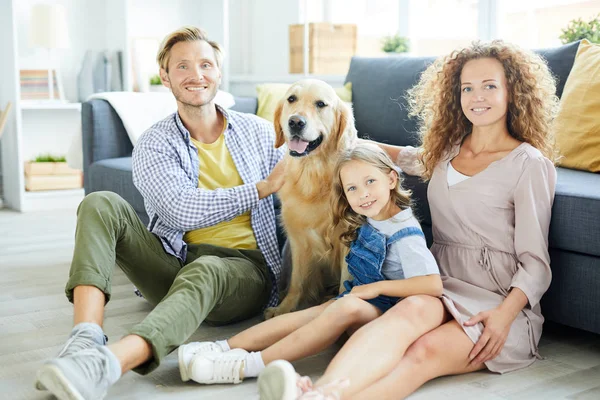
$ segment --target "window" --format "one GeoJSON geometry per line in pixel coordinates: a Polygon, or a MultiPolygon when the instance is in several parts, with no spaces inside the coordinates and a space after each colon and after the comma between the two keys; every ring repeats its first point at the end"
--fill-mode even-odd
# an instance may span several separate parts
{"type": "Polygon", "coordinates": [[[448,54],[454,49],[468,45],[479,37],[478,23],[479,11],[479,0],[410,0],[409,13],[409,32],[411,47],[411,53],[418,56],[436,56],[448,54]]]}
{"type": "Polygon", "coordinates": [[[397,34],[409,38],[411,54],[419,56],[438,55],[445,54],[458,47],[465,45],[478,38],[478,14],[479,0],[306,0],[301,3],[308,22],[330,22],[336,24],[357,24],[357,56],[383,56],[382,41],[384,37],[397,34]]]}
{"type": "Polygon", "coordinates": [[[600,0],[579,1],[575,0],[504,0],[498,2],[498,28],[497,37],[502,39],[530,49],[553,47],[561,44],[560,36],[571,20],[581,18],[586,22],[600,14],[600,0]]]}

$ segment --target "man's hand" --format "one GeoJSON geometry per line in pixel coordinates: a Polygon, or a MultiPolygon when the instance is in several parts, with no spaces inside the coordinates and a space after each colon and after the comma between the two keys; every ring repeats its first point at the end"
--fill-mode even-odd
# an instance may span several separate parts
{"type": "Polygon", "coordinates": [[[264,180],[257,183],[256,186],[258,191],[259,199],[262,199],[272,194],[277,192],[283,185],[285,181],[285,174],[286,158],[282,158],[275,166],[268,177],[264,180]]]}

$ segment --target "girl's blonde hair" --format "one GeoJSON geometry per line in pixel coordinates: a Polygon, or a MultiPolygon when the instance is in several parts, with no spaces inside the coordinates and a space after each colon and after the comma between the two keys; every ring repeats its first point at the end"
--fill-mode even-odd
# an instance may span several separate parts
{"type": "Polygon", "coordinates": [[[341,154],[338,160],[334,171],[333,188],[330,200],[333,217],[330,229],[330,238],[334,233],[338,227],[342,226],[342,232],[339,237],[342,243],[349,247],[352,242],[356,239],[358,230],[366,221],[366,217],[353,211],[346,197],[340,175],[341,169],[348,163],[352,161],[360,161],[377,168],[387,175],[392,171],[398,175],[397,184],[395,188],[391,190],[390,201],[394,202],[400,209],[405,209],[409,207],[411,203],[411,191],[403,189],[401,185],[401,179],[391,159],[384,151],[374,144],[365,143],[361,143],[341,154]]]}
{"type": "Polygon", "coordinates": [[[474,42],[471,46],[454,52],[437,60],[425,70],[417,84],[407,92],[407,98],[411,116],[416,116],[419,120],[419,132],[423,151],[420,159],[425,168],[424,179],[430,179],[434,169],[454,144],[460,143],[463,138],[472,131],[472,124],[463,113],[461,106],[461,83],[460,78],[463,67],[470,60],[485,58],[497,59],[503,66],[507,83],[508,98],[507,125],[510,135],[520,141],[526,142],[541,151],[543,155],[555,162],[559,158],[554,146],[554,134],[551,124],[558,110],[558,98],[555,94],[556,90],[556,83],[544,59],[538,55],[499,40],[488,43],[474,42]]]}

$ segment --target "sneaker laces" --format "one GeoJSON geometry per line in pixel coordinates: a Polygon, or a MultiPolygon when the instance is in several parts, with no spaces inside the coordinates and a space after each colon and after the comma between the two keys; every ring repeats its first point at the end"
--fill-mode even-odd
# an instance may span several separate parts
{"type": "MultiPolygon", "coordinates": [[[[57,357],[61,357],[71,355],[77,352],[97,346],[98,344],[93,338],[93,334],[88,330],[82,329],[73,333],[69,338],[60,352],[57,357]]],[[[106,341],[106,337],[103,337],[104,341],[106,341]]]]}
{"type": "Polygon", "coordinates": [[[109,359],[103,352],[95,348],[82,350],[75,355],[71,356],[70,359],[80,368],[84,375],[95,383],[99,383],[104,379],[106,379],[106,375],[109,369],[109,359]]]}
{"type": "Polygon", "coordinates": [[[192,355],[196,355],[202,353],[223,353],[222,348],[218,345],[213,342],[207,342],[207,343],[201,346],[200,346],[192,352],[192,355]]]}
{"type": "Polygon", "coordinates": [[[213,362],[213,381],[220,383],[238,383],[242,381],[240,377],[240,372],[244,365],[244,358],[233,358],[217,357],[213,362]]]}

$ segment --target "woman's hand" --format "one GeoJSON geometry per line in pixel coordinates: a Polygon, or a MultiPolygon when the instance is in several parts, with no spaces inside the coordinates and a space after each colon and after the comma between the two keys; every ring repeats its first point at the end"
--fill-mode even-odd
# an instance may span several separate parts
{"type": "Polygon", "coordinates": [[[478,341],[469,354],[470,364],[474,365],[486,362],[493,359],[499,355],[506,341],[512,322],[517,317],[499,307],[493,309],[481,312],[474,316],[464,323],[465,326],[473,326],[480,322],[484,325],[484,329],[478,341]]]}
{"type": "Polygon", "coordinates": [[[360,298],[364,300],[372,299],[377,297],[381,294],[377,283],[372,283],[370,284],[366,284],[358,286],[354,286],[351,291],[350,294],[360,298]]]}
{"type": "Polygon", "coordinates": [[[498,356],[504,346],[512,324],[519,314],[528,303],[528,299],[524,292],[518,287],[513,287],[509,294],[499,306],[493,309],[478,313],[463,324],[466,326],[473,326],[480,322],[484,324],[484,329],[480,338],[469,354],[470,364],[473,365],[486,362],[493,359],[498,356]]]}

